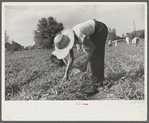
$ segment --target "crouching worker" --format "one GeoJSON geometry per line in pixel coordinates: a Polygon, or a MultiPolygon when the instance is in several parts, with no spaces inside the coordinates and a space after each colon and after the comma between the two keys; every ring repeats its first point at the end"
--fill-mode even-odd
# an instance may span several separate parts
{"type": "Polygon", "coordinates": [[[133,38],[132,42],[135,47],[136,45],[136,48],[139,42],[139,38],[138,37],[134,37],[136,38],[133,38]]]}
{"type": "Polygon", "coordinates": [[[67,64],[65,60],[59,59],[56,57],[55,52],[55,50],[50,57],[50,61],[55,64],[59,66],[60,67],[62,67],[66,65],[67,64]]]}
{"type": "Polygon", "coordinates": [[[82,70],[80,71],[84,72],[87,70],[87,66],[88,62],[90,62],[92,73],[92,83],[89,89],[85,90],[84,94],[85,93],[90,95],[93,94],[98,93],[97,87],[98,88],[99,86],[103,86],[104,74],[104,62],[105,48],[105,44],[107,37],[108,31],[107,27],[104,23],[97,21],[94,19],[95,20],[90,20],[83,23],[81,23],[75,26],[71,29],[65,29],[61,31],[61,33],[56,36],[54,40],[55,46],[55,55],[56,55],[58,59],[64,59],[68,54],[69,56],[68,62],[67,66],[63,80],[68,80],[69,78],[69,73],[70,67],[71,67],[74,60],[74,58],[73,47],[76,45],[82,45],[85,47],[89,47],[88,54],[88,56],[86,60],[81,66],[82,66],[82,70]]]}

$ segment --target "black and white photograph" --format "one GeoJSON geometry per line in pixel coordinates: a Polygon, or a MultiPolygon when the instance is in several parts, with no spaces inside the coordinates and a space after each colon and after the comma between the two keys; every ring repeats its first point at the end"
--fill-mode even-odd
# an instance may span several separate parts
{"type": "Polygon", "coordinates": [[[117,120],[122,121],[126,120],[135,121],[141,120],[143,121],[147,120],[147,4],[144,2],[112,2],[108,3],[100,2],[47,2],[2,2],[2,76],[2,117],[4,121],[17,120],[76,120],[107,121],[117,120]],[[41,115],[37,113],[42,112],[41,115]]]}

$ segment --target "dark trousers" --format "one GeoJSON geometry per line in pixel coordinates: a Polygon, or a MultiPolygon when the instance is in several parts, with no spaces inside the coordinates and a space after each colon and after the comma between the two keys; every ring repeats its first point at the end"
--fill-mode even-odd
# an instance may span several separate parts
{"type": "Polygon", "coordinates": [[[92,82],[95,84],[102,84],[104,79],[104,63],[105,49],[105,45],[108,33],[108,31],[107,27],[104,23],[100,22],[99,22],[94,19],[95,23],[95,31],[90,37],[91,41],[94,43],[96,48],[95,49],[95,50],[92,55],[90,61],[92,73],[92,82]]]}

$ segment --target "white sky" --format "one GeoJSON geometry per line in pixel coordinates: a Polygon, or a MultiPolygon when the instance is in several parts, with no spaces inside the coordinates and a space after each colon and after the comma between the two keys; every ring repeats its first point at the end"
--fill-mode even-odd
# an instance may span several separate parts
{"type": "Polygon", "coordinates": [[[5,15],[4,13],[5,21],[5,26],[4,30],[6,29],[8,35],[9,35],[10,39],[15,41],[22,45],[22,46],[26,46],[35,44],[34,40],[33,39],[33,30],[36,30],[38,21],[39,20],[44,17],[47,18],[50,16],[54,17],[57,21],[63,23],[64,27],[67,28],[71,28],[75,25],[82,22],[86,21],[90,19],[95,19],[104,22],[108,27],[112,28],[116,28],[116,33],[120,36],[124,33],[130,32],[133,31],[134,25],[133,21],[135,21],[136,29],[137,30],[145,29],[145,4],[139,3],[107,3],[86,3],[64,3],[31,3],[13,3],[15,2],[9,4],[9,3],[5,5],[5,15]]]}

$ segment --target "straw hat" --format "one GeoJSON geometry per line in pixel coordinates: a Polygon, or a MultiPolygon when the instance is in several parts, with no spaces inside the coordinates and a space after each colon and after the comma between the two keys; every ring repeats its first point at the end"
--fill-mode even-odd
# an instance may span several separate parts
{"type": "Polygon", "coordinates": [[[62,59],[66,57],[69,53],[70,49],[72,49],[72,48],[74,44],[74,34],[72,30],[70,29],[64,29],[63,31],[54,38],[55,49],[54,53],[55,55],[58,59],[62,59]]]}

